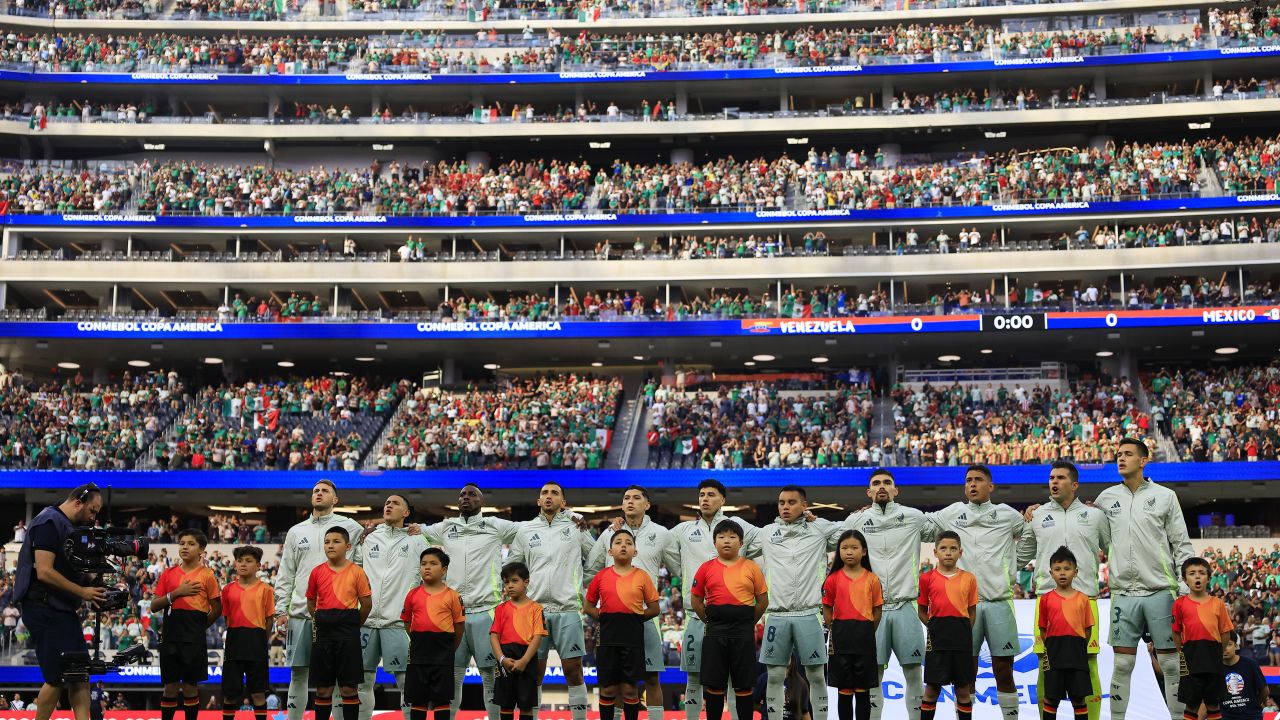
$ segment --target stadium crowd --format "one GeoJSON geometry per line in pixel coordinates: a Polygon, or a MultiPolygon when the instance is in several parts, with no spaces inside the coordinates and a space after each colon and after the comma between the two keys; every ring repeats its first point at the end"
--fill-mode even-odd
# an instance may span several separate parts
{"type": "Polygon", "coordinates": [[[290,378],[201,388],[188,398],[183,409],[162,438],[153,444],[152,459],[155,467],[171,469],[198,469],[356,470],[386,420],[407,391],[406,384],[380,385],[364,378],[323,376],[290,378]]]}
{"type": "Polygon", "coordinates": [[[1163,368],[1144,379],[1157,427],[1164,436],[1172,440],[1182,462],[1206,462],[1276,460],[1279,443],[1277,409],[1280,405],[1280,362],[1265,365],[1163,368]]]}
{"type": "Polygon", "coordinates": [[[1063,389],[1036,385],[1028,387],[956,382],[948,386],[924,385],[916,389],[897,384],[890,390],[895,428],[892,452],[886,452],[885,464],[920,466],[984,464],[1047,464],[1060,459],[1092,464],[1113,462],[1116,442],[1130,434],[1150,440],[1151,417],[1138,409],[1135,389],[1128,379],[1104,376],[1074,380],[1063,389]]]}
{"type": "Polygon", "coordinates": [[[376,462],[377,469],[485,468],[600,469],[611,444],[611,434],[621,401],[622,379],[571,374],[509,379],[497,388],[473,388],[459,392],[429,388],[415,390],[406,400],[400,413],[394,418],[376,462]]]}
{"type": "MultiPolygon", "coordinates": [[[[899,164],[887,163],[882,149],[824,153],[812,149],[802,161],[786,156],[739,161],[730,156],[695,164],[641,164],[621,160],[595,167],[588,161],[532,160],[507,162],[485,169],[454,161],[418,164],[375,161],[365,168],[226,166],[191,161],[127,164],[94,171],[62,169],[42,171],[32,166],[19,167],[0,178],[0,199],[9,203],[11,212],[37,213],[117,210],[133,202],[139,212],[163,215],[490,214],[533,214],[555,211],[589,211],[652,213],[700,210],[867,209],[957,205],[978,206],[1021,201],[1077,201],[1131,199],[1198,194],[1201,163],[1216,164],[1225,184],[1236,181],[1273,187],[1274,156],[1264,152],[1255,163],[1224,162],[1242,145],[1228,139],[1173,142],[1108,144],[1104,147],[1047,149],[968,155],[944,161],[905,159],[899,164]]],[[[1271,149],[1275,140],[1250,142],[1271,149]]]]}
{"type": "Polygon", "coordinates": [[[174,416],[185,388],[174,371],[125,372],[118,383],[92,383],[77,372],[70,378],[40,382],[28,381],[18,372],[0,374],[0,384],[5,390],[0,401],[0,467],[11,468],[97,470],[132,468],[141,453],[174,416]]]}

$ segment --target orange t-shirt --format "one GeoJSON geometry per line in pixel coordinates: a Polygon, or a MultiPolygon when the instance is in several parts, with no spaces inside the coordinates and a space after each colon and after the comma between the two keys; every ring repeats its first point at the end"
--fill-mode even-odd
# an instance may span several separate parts
{"type": "Polygon", "coordinates": [[[542,606],[534,600],[520,607],[509,601],[505,601],[496,607],[490,633],[498,635],[500,645],[529,645],[535,636],[545,637],[549,635],[545,625],[542,606]]]}
{"type": "Polygon", "coordinates": [[[327,562],[314,568],[310,574],[306,594],[307,599],[315,601],[315,621],[317,626],[332,625],[359,626],[361,621],[359,615],[360,599],[373,595],[366,573],[357,565],[351,562],[340,570],[334,570],[327,562]]]}
{"type": "Polygon", "coordinates": [[[767,593],[767,582],[758,565],[751,560],[739,557],[734,563],[726,564],[717,557],[702,564],[695,574],[690,590],[692,595],[703,598],[707,621],[705,634],[709,636],[736,637],[753,635],[756,596],[767,593]]]}
{"type": "Polygon", "coordinates": [[[198,587],[197,594],[173,598],[173,603],[164,616],[161,641],[205,644],[205,630],[209,624],[209,615],[213,600],[220,599],[221,591],[216,577],[207,566],[201,565],[188,573],[179,565],[168,567],[161,575],[154,590],[154,595],[159,597],[175,590],[185,581],[195,582],[198,587]]]}
{"type": "Polygon", "coordinates": [[[658,594],[651,577],[644,571],[634,567],[626,574],[619,574],[615,565],[600,570],[592,580],[587,590],[586,601],[591,604],[599,604],[601,630],[599,646],[612,646],[643,647],[643,615],[647,605],[658,603],[658,594]]]}

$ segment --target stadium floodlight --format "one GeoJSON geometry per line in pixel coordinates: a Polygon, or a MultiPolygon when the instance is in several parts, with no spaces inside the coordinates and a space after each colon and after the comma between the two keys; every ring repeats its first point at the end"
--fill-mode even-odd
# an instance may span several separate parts
{"type": "Polygon", "coordinates": [[[81,366],[77,363],[66,361],[57,363],[57,367],[64,369],[73,370],[78,370],[81,366]]]}
{"type": "Polygon", "coordinates": [[[483,368],[487,370],[497,370],[501,368],[501,365],[496,363],[488,363],[483,365],[483,368]]]}
{"type": "Polygon", "coordinates": [[[1102,350],[1095,353],[1096,356],[1101,358],[1112,357],[1114,354],[1114,352],[1109,350],[1102,350]]]}
{"type": "Polygon", "coordinates": [[[825,356],[816,356],[810,359],[812,363],[821,364],[829,362],[829,358],[825,356]]]}
{"type": "Polygon", "coordinates": [[[785,139],[788,145],[805,145],[809,144],[809,137],[789,137],[785,139]]]}
{"type": "Polygon", "coordinates": [[[354,357],[354,361],[361,362],[371,362],[375,361],[375,357],[365,356],[354,357]]]}
{"type": "Polygon", "coordinates": [[[223,359],[216,357],[205,357],[203,361],[205,364],[214,365],[218,365],[223,363],[223,359]]]}
{"type": "Polygon", "coordinates": [[[646,357],[642,355],[635,355],[634,354],[633,359],[637,361],[643,361],[646,357]]]}
{"type": "Polygon", "coordinates": [[[1239,352],[1239,348],[1231,346],[1223,346],[1215,349],[1214,353],[1221,355],[1230,355],[1235,354],[1239,352]]]}
{"type": "Polygon", "coordinates": [[[984,135],[986,139],[1001,139],[1007,137],[1007,131],[985,131],[984,135]]]}
{"type": "Polygon", "coordinates": [[[278,367],[287,368],[291,368],[295,367],[295,363],[292,361],[286,360],[282,360],[277,363],[278,367]]]}
{"type": "Polygon", "coordinates": [[[755,361],[746,361],[742,364],[746,367],[753,367],[757,364],[756,363],[755,361]]]}
{"type": "Polygon", "coordinates": [[[166,145],[162,143],[143,143],[144,150],[149,151],[163,151],[166,149],[166,145]]]}
{"type": "Polygon", "coordinates": [[[388,144],[380,144],[374,143],[372,147],[374,151],[394,151],[394,144],[386,143],[388,144]]]}
{"type": "Polygon", "coordinates": [[[952,354],[939,355],[937,359],[941,362],[955,362],[960,360],[962,358],[958,355],[952,354]]]}
{"type": "Polygon", "coordinates": [[[774,355],[766,354],[758,354],[753,356],[752,355],[752,359],[758,362],[767,362],[772,361],[776,359],[774,355]]]}
{"type": "Polygon", "coordinates": [[[144,360],[130,360],[126,363],[132,367],[142,368],[151,367],[151,362],[144,360]]]}
{"type": "Polygon", "coordinates": [[[985,355],[988,354],[992,354],[993,350],[990,348],[984,348],[980,350],[980,353],[985,355]]]}
{"type": "Polygon", "coordinates": [[[603,366],[603,362],[599,361],[595,361],[591,363],[591,367],[597,367],[595,368],[601,367],[603,366]]]}
{"type": "Polygon", "coordinates": [[[610,149],[612,145],[610,141],[590,141],[589,144],[590,149],[610,149]]]}
{"type": "Polygon", "coordinates": [[[1212,125],[1212,121],[1207,121],[1203,122],[1188,122],[1188,129],[1195,130],[1207,130],[1211,129],[1212,125]]]}

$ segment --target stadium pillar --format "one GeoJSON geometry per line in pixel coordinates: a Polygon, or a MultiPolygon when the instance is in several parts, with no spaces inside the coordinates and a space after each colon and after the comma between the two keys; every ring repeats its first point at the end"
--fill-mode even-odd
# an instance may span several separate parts
{"type": "Polygon", "coordinates": [[[779,82],[779,112],[787,112],[789,109],[789,89],[787,81],[779,82]]]}
{"type": "MultiPolygon", "coordinates": [[[[1238,299],[1241,305],[1245,300],[1245,282],[1243,265],[1238,268],[1238,278],[1239,292],[1238,299]]],[[[4,305],[0,305],[1,308],[4,305]]]]}
{"type": "Polygon", "coordinates": [[[15,243],[12,242],[13,237],[10,230],[6,228],[0,235],[0,258],[8,258],[13,257],[16,253],[15,243]]]}
{"type": "Polygon", "coordinates": [[[1207,67],[1204,72],[1204,78],[1201,89],[1201,95],[1205,97],[1211,97],[1214,84],[1213,72],[1211,67],[1207,67]]]}
{"type": "Polygon", "coordinates": [[[441,371],[441,385],[452,385],[456,380],[456,364],[455,359],[451,356],[446,356],[443,360],[441,371]]]}
{"type": "Polygon", "coordinates": [[[485,170],[489,169],[491,161],[491,157],[488,152],[480,151],[469,151],[466,156],[466,163],[471,170],[485,170]]]}
{"type": "MultiPolygon", "coordinates": [[[[1009,279],[1007,273],[1003,277],[1003,286],[1004,290],[1003,294],[1004,302],[1004,306],[1007,311],[1010,307],[1009,290],[1009,279]]],[[[1003,244],[1003,228],[1002,230],[1002,246],[1003,244]]]]}
{"type": "Polygon", "coordinates": [[[1095,72],[1093,80],[1094,93],[1097,100],[1101,101],[1107,98],[1105,73],[1101,70],[1095,72]]]}
{"type": "Polygon", "coordinates": [[[885,76],[882,81],[881,96],[881,107],[886,110],[890,108],[895,93],[892,81],[889,76],[885,76]]]}
{"type": "Polygon", "coordinates": [[[895,143],[885,143],[880,146],[880,149],[883,154],[883,158],[884,168],[896,167],[901,157],[901,146],[895,143]]]}
{"type": "Polygon", "coordinates": [[[281,101],[278,91],[273,90],[268,93],[268,109],[267,117],[274,122],[279,117],[281,101]]]}
{"type": "Polygon", "coordinates": [[[7,300],[7,282],[0,282],[0,307],[5,307],[7,300]]]}
{"type": "Polygon", "coordinates": [[[116,314],[118,305],[119,287],[118,283],[114,283],[112,287],[111,312],[113,316],[116,314]]]}
{"type": "Polygon", "coordinates": [[[692,164],[694,161],[694,151],[690,148],[678,147],[672,149],[670,153],[670,163],[674,165],[679,164],[692,164]]]}
{"type": "Polygon", "coordinates": [[[677,83],[675,94],[676,113],[680,116],[685,116],[688,112],[688,91],[685,83],[677,83]]]}
{"type": "Polygon", "coordinates": [[[890,278],[889,283],[889,308],[891,313],[896,303],[896,281],[894,278],[890,278]]]}

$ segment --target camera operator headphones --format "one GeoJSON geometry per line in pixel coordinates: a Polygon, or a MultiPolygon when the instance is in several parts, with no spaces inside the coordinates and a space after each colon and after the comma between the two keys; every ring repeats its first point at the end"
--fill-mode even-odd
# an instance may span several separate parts
{"type": "Polygon", "coordinates": [[[78,502],[82,504],[86,503],[89,498],[95,493],[101,493],[101,489],[94,483],[90,482],[86,486],[74,499],[78,502]]]}

